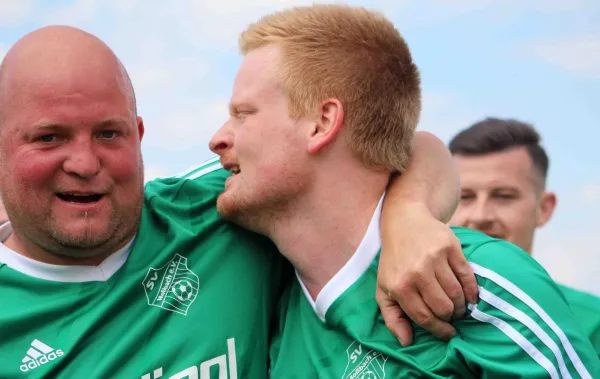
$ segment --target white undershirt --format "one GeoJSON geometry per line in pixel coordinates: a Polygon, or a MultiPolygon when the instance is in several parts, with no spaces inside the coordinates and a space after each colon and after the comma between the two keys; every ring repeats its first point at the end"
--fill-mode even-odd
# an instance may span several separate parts
{"type": "Polygon", "coordinates": [[[41,279],[60,282],[79,282],[106,281],[116,272],[122,267],[127,260],[135,237],[125,246],[109,256],[96,266],[80,265],[55,265],[42,262],[31,259],[20,254],[5,246],[4,243],[12,233],[12,227],[9,221],[0,226],[0,263],[4,263],[9,267],[26,275],[41,279]]]}

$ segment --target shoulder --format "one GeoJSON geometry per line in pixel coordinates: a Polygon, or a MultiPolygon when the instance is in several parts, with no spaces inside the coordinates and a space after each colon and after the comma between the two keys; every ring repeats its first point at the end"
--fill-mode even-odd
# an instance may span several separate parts
{"type": "Polygon", "coordinates": [[[600,297],[594,295],[590,293],[579,290],[562,284],[558,284],[559,287],[569,302],[569,303],[580,304],[584,304],[600,312],[600,297]]]}
{"type": "Polygon", "coordinates": [[[179,231],[185,231],[197,235],[201,232],[209,232],[212,237],[216,236],[214,227],[218,228],[222,232],[232,232],[240,236],[245,233],[242,229],[225,222],[217,211],[217,198],[224,189],[224,182],[230,174],[222,168],[218,160],[214,158],[203,163],[185,173],[170,177],[156,179],[146,183],[144,199],[144,211],[143,216],[146,221],[142,226],[164,229],[166,233],[175,233],[172,226],[176,225],[179,231]]]}
{"type": "Polygon", "coordinates": [[[517,246],[506,241],[488,236],[480,232],[471,229],[456,227],[451,228],[459,240],[465,256],[475,270],[477,266],[493,268],[503,272],[514,273],[514,276],[523,276],[521,270],[527,269],[539,272],[544,276],[548,275],[544,268],[526,252],[517,246]]]}
{"type": "Polygon", "coordinates": [[[227,171],[223,169],[217,158],[212,158],[191,169],[186,172],[170,177],[156,179],[148,182],[145,187],[145,195],[147,202],[156,197],[163,198],[170,201],[177,200],[193,200],[199,196],[205,198],[211,198],[216,199],[219,193],[223,191],[225,180],[231,175],[227,171]]]}
{"type": "Polygon", "coordinates": [[[600,319],[600,297],[595,296],[592,294],[569,287],[561,284],[557,284],[559,288],[565,297],[568,303],[571,307],[592,312],[598,315],[600,319]]]}

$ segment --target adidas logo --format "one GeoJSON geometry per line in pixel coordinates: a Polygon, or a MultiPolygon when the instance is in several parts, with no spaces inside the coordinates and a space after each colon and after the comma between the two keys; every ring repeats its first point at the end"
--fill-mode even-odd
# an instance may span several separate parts
{"type": "Polygon", "coordinates": [[[26,372],[32,370],[58,358],[64,355],[63,351],[59,349],[56,350],[49,346],[36,339],[31,342],[31,345],[22,361],[23,364],[19,367],[21,371],[26,372]]]}

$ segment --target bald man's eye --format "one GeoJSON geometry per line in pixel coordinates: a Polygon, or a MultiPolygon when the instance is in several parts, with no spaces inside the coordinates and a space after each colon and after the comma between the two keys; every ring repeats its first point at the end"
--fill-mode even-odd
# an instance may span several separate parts
{"type": "Polygon", "coordinates": [[[517,197],[515,194],[509,193],[496,193],[494,197],[501,200],[511,200],[516,198],[517,197]]]}
{"type": "Polygon", "coordinates": [[[108,130],[100,132],[100,137],[104,139],[113,139],[117,136],[117,132],[115,131],[108,130]]]}
{"type": "Polygon", "coordinates": [[[36,138],[37,141],[45,143],[50,143],[56,141],[56,140],[58,136],[55,134],[46,134],[48,135],[43,135],[36,138]]]}

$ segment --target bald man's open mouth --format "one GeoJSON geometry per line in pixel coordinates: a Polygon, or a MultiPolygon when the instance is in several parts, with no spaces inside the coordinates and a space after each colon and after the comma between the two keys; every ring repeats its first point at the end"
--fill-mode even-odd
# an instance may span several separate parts
{"type": "Polygon", "coordinates": [[[57,197],[64,201],[71,203],[78,204],[88,204],[97,202],[101,200],[104,194],[92,193],[68,192],[64,192],[60,193],[57,193],[57,197]]]}

